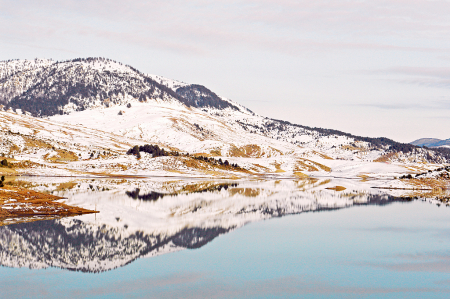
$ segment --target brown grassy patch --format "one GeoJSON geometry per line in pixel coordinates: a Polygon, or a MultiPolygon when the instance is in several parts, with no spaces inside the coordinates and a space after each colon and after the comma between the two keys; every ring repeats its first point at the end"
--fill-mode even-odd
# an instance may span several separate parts
{"type": "Polygon", "coordinates": [[[450,181],[442,179],[428,178],[414,178],[412,179],[402,179],[401,181],[409,185],[413,188],[418,189],[430,189],[438,191],[440,190],[441,191],[449,188],[450,186],[450,181]]]}
{"type": "Polygon", "coordinates": [[[262,150],[261,147],[255,144],[248,144],[250,145],[246,145],[239,147],[239,148],[233,145],[230,150],[228,154],[232,157],[250,157],[259,158],[265,154],[262,150]]]}
{"type": "Polygon", "coordinates": [[[270,165],[274,165],[275,169],[276,169],[275,172],[276,173],[282,173],[286,172],[285,170],[281,169],[281,163],[274,162],[270,165]]]}
{"type": "Polygon", "coordinates": [[[183,187],[178,193],[196,193],[212,191],[219,191],[223,189],[227,189],[232,187],[236,185],[235,184],[225,183],[205,182],[201,182],[203,183],[192,184],[184,186],[183,187]]]}
{"type": "Polygon", "coordinates": [[[73,182],[64,182],[66,183],[61,183],[56,187],[56,191],[63,191],[73,189],[76,185],[77,187],[77,183],[73,182]]]}
{"type": "Polygon", "coordinates": [[[188,158],[186,159],[182,159],[183,164],[187,167],[190,168],[198,169],[203,170],[207,170],[209,167],[209,163],[205,162],[205,161],[193,159],[192,158],[188,158]]]}
{"type": "Polygon", "coordinates": [[[342,191],[346,190],[346,188],[342,186],[336,186],[332,187],[327,187],[326,189],[338,191],[342,191]]]}
{"type": "Polygon", "coordinates": [[[252,188],[233,188],[229,191],[231,195],[232,196],[238,194],[247,197],[256,197],[260,195],[260,189],[252,188]]]}
{"type": "Polygon", "coordinates": [[[50,162],[56,163],[60,163],[69,162],[78,161],[78,156],[74,153],[70,151],[62,149],[58,149],[56,150],[57,154],[50,157],[49,156],[47,153],[44,157],[45,161],[46,160],[50,162]]]}
{"type": "Polygon", "coordinates": [[[361,182],[367,182],[369,178],[369,176],[365,174],[359,174],[356,176],[361,178],[361,182]]]}
{"type": "Polygon", "coordinates": [[[327,166],[317,162],[306,159],[303,160],[309,161],[309,162],[314,164],[314,165],[327,172],[331,172],[332,170],[331,168],[327,166]]]}
{"type": "Polygon", "coordinates": [[[13,175],[17,173],[18,172],[14,169],[6,167],[0,167],[0,174],[3,175],[13,175]]]}
{"type": "Polygon", "coordinates": [[[221,149],[219,148],[214,149],[210,150],[211,157],[212,156],[222,156],[221,149]]]}
{"type": "Polygon", "coordinates": [[[270,172],[270,169],[266,167],[259,164],[255,164],[257,163],[253,164],[253,167],[251,167],[251,170],[255,172],[259,172],[261,171],[266,172],[270,172]]]}
{"type": "Polygon", "coordinates": [[[294,176],[298,177],[299,178],[308,178],[309,176],[301,172],[297,171],[295,173],[294,171],[294,176]]]}
{"type": "Polygon", "coordinates": [[[205,174],[212,174],[214,175],[221,174],[216,171],[220,170],[224,170],[229,171],[246,173],[250,173],[247,169],[241,168],[236,168],[229,165],[228,166],[224,165],[215,164],[201,160],[194,159],[189,157],[174,157],[175,159],[179,159],[186,167],[201,170],[205,172],[205,174]]]}
{"type": "Polygon", "coordinates": [[[32,138],[25,136],[23,138],[25,142],[25,147],[28,148],[38,148],[40,149],[45,148],[49,149],[53,146],[41,140],[32,138]]]}
{"type": "Polygon", "coordinates": [[[184,174],[184,172],[177,170],[166,170],[173,173],[181,174],[184,174]]]}
{"type": "MultiPolygon", "coordinates": [[[[29,189],[38,186],[38,184],[30,182],[31,181],[26,181],[18,179],[20,177],[14,176],[6,176],[5,179],[4,184],[13,187],[17,187],[29,189]]],[[[46,185],[45,183],[44,186],[48,187],[47,183],[46,185]]],[[[45,190],[44,193],[46,193],[45,190]]]]}
{"type": "Polygon", "coordinates": [[[0,225],[11,224],[11,218],[32,217],[36,216],[40,217],[45,216],[72,216],[90,213],[97,213],[97,211],[89,210],[83,208],[71,206],[58,202],[63,197],[60,197],[27,189],[7,186],[7,187],[0,188],[0,225]]]}
{"type": "Polygon", "coordinates": [[[13,154],[17,152],[20,152],[20,149],[17,145],[13,144],[12,144],[11,148],[10,146],[9,154],[13,154]]]}
{"type": "Polygon", "coordinates": [[[298,172],[302,170],[311,171],[318,171],[318,168],[317,168],[309,163],[306,163],[303,159],[301,160],[297,160],[294,168],[294,172],[298,172]]]}
{"type": "Polygon", "coordinates": [[[296,183],[298,189],[304,191],[318,182],[318,179],[314,178],[307,177],[303,178],[300,178],[296,183]]]}
{"type": "Polygon", "coordinates": [[[308,159],[303,158],[296,160],[296,164],[294,168],[294,172],[305,170],[308,171],[319,171],[319,168],[325,171],[330,172],[331,172],[331,168],[327,166],[322,164],[308,159]]]}
{"type": "Polygon", "coordinates": [[[360,147],[356,147],[351,145],[342,145],[341,148],[345,150],[356,151],[365,151],[366,149],[360,147]]]}
{"type": "Polygon", "coordinates": [[[316,187],[320,186],[325,185],[331,182],[331,179],[327,179],[318,183],[316,187]]]}
{"type": "Polygon", "coordinates": [[[21,169],[34,168],[41,167],[45,167],[44,165],[27,160],[26,160],[24,161],[23,161],[12,163],[11,164],[13,168],[21,169]]]}
{"type": "Polygon", "coordinates": [[[389,153],[382,156],[374,160],[374,162],[387,162],[391,161],[392,158],[397,157],[397,155],[399,154],[391,152],[393,153],[389,153]]]}
{"type": "Polygon", "coordinates": [[[317,155],[322,158],[324,159],[333,160],[334,160],[334,159],[322,153],[315,151],[311,151],[316,155],[317,155]]]}
{"type": "Polygon", "coordinates": [[[116,167],[120,168],[124,171],[125,171],[129,168],[127,166],[119,163],[119,164],[116,165],[116,167]]]}

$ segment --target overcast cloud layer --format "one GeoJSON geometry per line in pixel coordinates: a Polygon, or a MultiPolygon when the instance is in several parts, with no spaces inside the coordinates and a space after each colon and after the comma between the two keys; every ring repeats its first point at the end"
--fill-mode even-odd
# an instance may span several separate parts
{"type": "Polygon", "coordinates": [[[387,0],[355,1],[292,1],[286,0],[270,1],[234,0],[196,1],[86,1],[82,0],[12,1],[0,0],[0,60],[37,57],[64,60],[79,57],[103,56],[129,64],[144,72],[156,74],[191,83],[203,84],[218,93],[234,100],[263,115],[306,125],[333,128],[364,136],[384,136],[407,142],[423,137],[450,138],[450,1],[387,0]]]}

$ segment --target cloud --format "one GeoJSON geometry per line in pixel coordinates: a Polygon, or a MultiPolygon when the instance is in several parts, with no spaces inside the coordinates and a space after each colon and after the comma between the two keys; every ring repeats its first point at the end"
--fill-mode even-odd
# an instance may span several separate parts
{"type": "Polygon", "coordinates": [[[177,0],[157,1],[145,1],[141,0],[125,2],[116,0],[108,1],[102,0],[92,1],[82,0],[14,1],[0,0],[0,25],[7,36],[50,43],[55,40],[70,37],[94,37],[120,43],[128,43],[144,47],[187,52],[198,55],[238,47],[276,51],[296,55],[299,51],[360,49],[365,50],[438,52],[448,53],[449,48],[433,42],[416,43],[420,40],[450,40],[450,24],[446,12],[450,10],[450,3],[446,1],[402,1],[383,0],[363,1],[334,1],[318,0],[290,1],[219,0],[213,1],[200,0],[186,1],[177,0]]]}
{"type": "MultiPolygon", "coordinates": [[[[385,77],[390,76],[386,80],[399,83],[406,84],[435,88],[450,88],[450,67],[420,67],[398,66],[384,69],[359,71],[359,73],[370,75],[382,75],[385,77]]],[[[443,105],[448,107],[450,105],[450,101],[443,105]]]]}
{"type": "Polygon", "coordinates": [[[450,109],[450,98],[446,97],[432,97],[434,98],[429,98],[421,100],[418,104],[417,100],[411,101],[406,103],[404,102],[400,103],[393,100],[389,102],[391,103],[382,102],[366,103],[350,104],[350,106],[365,107],[370,107],[379,109],[394,110],[418,109],[437,110],[446,110],[450,109]]]}
{"type": "MultiPolygon", "coordinates": [[[[79,52],[68,49],[54,47],[50,47],[37,45],[25,43],[11,41],[10,39],[5,38],[5,41],[3,41],[4,44],[8,44],[18,46],[32,48],[36,49],[53,50],[74,54],[79,54],[79,52]]],[[[0,38],[1,40],[1,35],[0,38]]]]}
{"type": "Polygon", "coordinates": [[[377,72],[389,73],[400,74],[411,76],[417,76],[435,78],[446,79],[450,79],[450,67],[408,67],[405,66],[401,67],[394,67],[383,70],[377,72]]]}
{"type": "Polygon", "coordinates": [[[419,109],[424,108],[424,106],[420,104],[400,104],[402,103],[397,104],[393,104],[373,103],[367,103],[365,104],[353,104],[353,106],[358,106],[371,107],[381,109],[395,110],[402,109],[419,109]]]}

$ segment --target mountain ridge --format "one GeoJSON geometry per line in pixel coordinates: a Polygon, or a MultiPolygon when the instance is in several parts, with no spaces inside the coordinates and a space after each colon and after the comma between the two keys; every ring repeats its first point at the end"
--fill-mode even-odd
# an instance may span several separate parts
{"type": "Polygon", "coordinates": [[[197,84],[188,84],[174,90],[156,81],[132,67],[106,58],[78,58],[61,62],[50,60],[37,60],[33,63],[26,60],[16,60],[0,62],[0,101],[6,108],[19,109],[29,112],[34,116],[50,116],[88,109],[95,105],[101,105],[107,107],[112,104],[126,103],[131,98],[137,99],[141,102],[158,100],[172,102],[179,102],[189,107],[215,107],[221,109],[228,108],[239,110],[237,106],[222,99],[205,87],[197,84]]]}
{"type": "Polygon", "coordinates": [[[185,83],[155,75],[145,74],[130,66],[104,58],[78,58],[59,62],[43,59],[29,60],[13,60],[0,62],[0,102],[9,110],[41,117],[48,116],[53,120],[71,125],[80,123],[90,128],[145,141],[161,144],[184,151],[219,155],[228,157],[271,156],[284,147],[283,154],[298,152],[299,148],[311,149],[309,155],[303,149],[300,157],[318,156],[325,158],[350,160],[385,161],[408,163],[426,162],[439,164],[450,162],[450,149],[443,148],[429,149],[395,141],[384,137],[375,138],[358,136],[332,129],[315,128],[260,116],[241,105],[218,95],[202,85],[185,83]]]}

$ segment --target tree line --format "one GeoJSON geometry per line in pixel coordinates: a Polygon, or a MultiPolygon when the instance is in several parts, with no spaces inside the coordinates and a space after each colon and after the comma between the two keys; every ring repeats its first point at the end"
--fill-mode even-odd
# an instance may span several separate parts
{"type": "Polygon", "coordinates": [[[236,163],[231,163],[227,160],[222,160],[221,158],[217,159],[210,157],[189,155],[189,153],[181,153],[177,151],[167,151],[157,145],[147,144],[140,146],[136,145],[131,148],[127,151],[127,155],[135,155],[138,159],[142,157],[141,156],[140,152],[145,152],[152,155],[152,157],[171,156],[181,156],[190,157],[194,159],[206,162],[214,165],[227,166],[240,169],[240,166],[236,163]]]}

